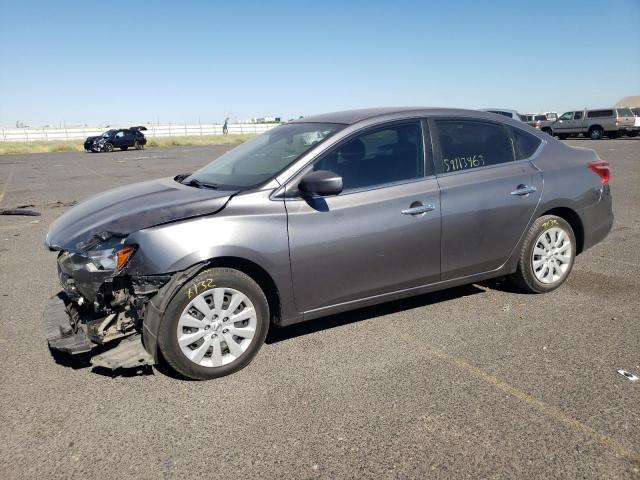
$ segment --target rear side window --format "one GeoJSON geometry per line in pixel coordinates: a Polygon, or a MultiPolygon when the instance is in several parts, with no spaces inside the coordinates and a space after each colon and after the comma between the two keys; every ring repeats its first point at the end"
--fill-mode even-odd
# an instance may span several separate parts
{"type": "Polygon", "coordinates": [[[536,115],[534,118],[535,121],[546,121],[547,119],[548,118],[544,115],[536,115]]]}
{"type": "Polygon", "coordinates": [[[587,112],[587,117],[590,118],[595,118],[612,117],[613,115],[613,110],[608,109],[610,110],[594,110],[587,112]]]}
{"type": "Polygon", "coordinates": [[[434,121],[436,127],[434,134],[437,138],[440,149],[440,157],[436,162],[436,173],[448,173],[510,162],[514,161],[514,151],[511,138],[507,130],[501,124],[470,120],[454,120],[442,119],[434,121]]]}
{"type": "Polygon", "coordinates": [[[516,160],[520,160],[528,158],[532,156],[543,141],[541,139],[520,129],[509,126],[507,128],[510,130],[514,146],[516,160]]]}
{"type": "Polygon", "coordinates": [[[619,108],[621,109],[617,109],[617,112],[618,116],[634,116],[629,108],[619,108]]]}
{"type": "Polygon", "coordinates": [[[582,119],[583,115],[583,112],[581,111],[577,111],[579,112],[575,112],[574,119],[582,119]]]}

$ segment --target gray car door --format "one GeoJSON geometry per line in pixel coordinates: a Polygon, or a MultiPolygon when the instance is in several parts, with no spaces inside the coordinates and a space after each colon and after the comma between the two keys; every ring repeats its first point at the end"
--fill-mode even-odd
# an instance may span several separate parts
{"type": "Polygon", "coordinates": [[[441,189],[442,229],[442,280],[454,279],[497,269],[506,262],[530,221],[541,195],[542,187],[542,175],[524,156],[530,156],[540,145],[541,139],[513,127],[508,128],[498,123],[468,119],[435,119],[430,122],[433,126],[437,178],[441,189]],[[514,132],[529,142],[527,154],[523,155],[514,148],[514,132]]]}
{"type": "Polygon", "coordinates": [[[573,127],[573,122],[574,112],[565,112],[552,126],[554,133],[569,133],[573,127]]]}
{"type": "Polygon", "coordinates": [[[342,176],[344,189],[338,196],[304,199],[295,193],[298,177],[288,188],[287,208],[291,267],[296,306],[300,312],[308,312],[339,304],[438,281],[440,277],[440,213],[439,190],[429,157],[426,173],[422,129],[419,121],[375,127],[350,137],[319,158],[305,173],[314,170],[329,170],[342,176]]]}

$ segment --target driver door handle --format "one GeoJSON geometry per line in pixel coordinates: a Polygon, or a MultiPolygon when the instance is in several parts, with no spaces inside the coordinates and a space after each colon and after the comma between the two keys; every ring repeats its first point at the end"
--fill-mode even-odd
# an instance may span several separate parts
{"type": "Polygon", "coordinates": [[[401,213],[404,215],[418,215],[426,213],[435,210],[435,206],[430,204],[422,204],[416,205],[412,204],[410,208],[402,210],[401,213]]]}
{"type": "Polygon", "coordinates": [[[533,186],[529,186],[522,184],[521,184],[517,186],[516,190],[511,191],[509,195],[518,196],[524,196],[528,195],[537,191],[537,188],[533,186]]]}

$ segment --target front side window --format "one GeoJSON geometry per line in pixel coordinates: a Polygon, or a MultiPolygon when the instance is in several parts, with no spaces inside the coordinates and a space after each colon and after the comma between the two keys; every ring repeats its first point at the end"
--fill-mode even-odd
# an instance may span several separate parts
{"type": "Polygon", "coordinates": [[[328,123],[292,123],[276,127],[257,137],[240,145],[229,151],[183,180],[183,183],[197,181],[213,185],[221,189],[244,189],[259,185],[273,177],[279,172],[290,165],[306,152],[345,126],[344,125],[328,123]]]}
{"type": "Polygon", "coordinates": [[[118,131],[115,136],[116,138],[120,138],[124,137],[125,133],[122,131],[118,131]]]}
{"type": "Polygon", "coordinates": [[[569,120],[573,119],[573,113],[575,112],[566,112],[558,119],[561,120],[569,120]]]}
{"type": "Polygon", "coordinates": [[[436,164],[436,173],[448,173],[465,170],[470,170],[484,166],[501,164],[514,161],[514,149],[508,132],[501,124],[470,120],[453,120],[443,119],[435,121],[437,139],[440,147],[440,157],[436,164]]]}
{"type": "Polygon", "coordinates": [[[422,178],[424,174],[424,161],[422,131],[420,122],[411,122],[386,126],[367,131],[352,138],[343,143],[318,160],[313,166],[313,170],[328,170],[338,174],[342,177],[344,191],[366,188],[407,180],[422,178]]]}
{"type": "Polygon", "coordinates": [[[104,138],[110,138],[114,136],[117,132],[117,130],[109,130],[105,132],[104,132],[102,136],[104,138]]]}
{"type": "Polygon", "coordinates": [[[583,112],[581,111],[577,112],[575,112],[574,119],[579,120],[577,119],[582,119],[583,115],[583,112]]]}

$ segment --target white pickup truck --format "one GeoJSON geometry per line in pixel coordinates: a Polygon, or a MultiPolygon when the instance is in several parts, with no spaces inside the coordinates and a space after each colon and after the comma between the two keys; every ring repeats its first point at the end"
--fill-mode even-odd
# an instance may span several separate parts
{"type": "Polygon", "coordinates": [[[594,140],[598,140],[606,136],[611,139],[616,138],[624,134],[630,136],[637,136],[640,128],[635,126],[635,117],[629,108],[610,108],[608,109],[587,109],[567,112],[560,116],[558,120],[549,125],[552,135],[562,139],[581,134],[594,140]]]}

